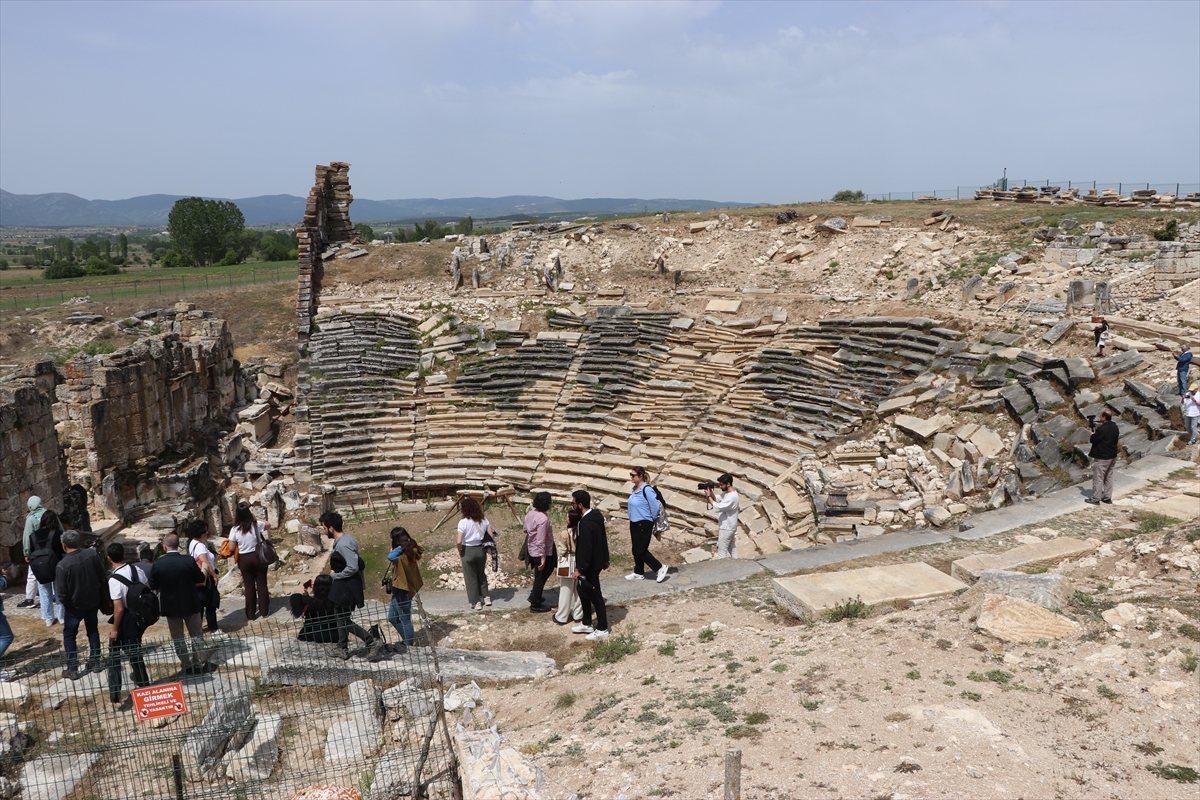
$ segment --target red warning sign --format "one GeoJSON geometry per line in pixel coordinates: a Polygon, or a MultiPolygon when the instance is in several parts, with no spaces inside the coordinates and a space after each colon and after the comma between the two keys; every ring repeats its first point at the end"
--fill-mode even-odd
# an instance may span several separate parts
{"type": "Polygon", "coordinates": [[[142,688],[132,689],[131,694],[137,719],[143,721],[186,714],[188,709],[181,681],[142,688]]]}

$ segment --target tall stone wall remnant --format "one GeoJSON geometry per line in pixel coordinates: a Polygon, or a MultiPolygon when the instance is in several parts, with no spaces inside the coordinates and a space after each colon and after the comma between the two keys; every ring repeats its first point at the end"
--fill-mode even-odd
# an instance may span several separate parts
{"type": "Polygon", "coordinates": [[[1177,288],[1200,278],[1200,242],[1195,241],[1160,242],[1154,265],[1155,290],[1166,291],[1177,288]]]}
{"type": "Polygon", "coordinates": [[[44,362],[19,372],[0,386],[0,552],[8,550],[2,557],[10,561],[19,551],[23,521],[27,511],[26,500],[33,495],[41,497],[46,507],[61,511],[64,495],[68,488],[67,475],[54,423],[53,407],[54,389],[58,381],[53,362],[44,362]]]}
{"type": "Polygon", "coordinates": [[[323,254],[328,245],[349,241],[354,233],[349,216],[349,206],[353,199],[348,177],[349,163],[332,161],[328,166],[317,165],[314,185],[309,194],[302,224],[297,228],[299,272],[297,314],[297,331],[302,340],[307,339],[317,307],[320,282],[323,271],[323,254]]]}

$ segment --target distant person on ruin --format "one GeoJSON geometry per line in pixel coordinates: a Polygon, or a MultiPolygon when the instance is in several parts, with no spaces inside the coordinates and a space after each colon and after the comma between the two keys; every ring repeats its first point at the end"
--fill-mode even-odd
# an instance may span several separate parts
{"type": "Polygon", "coordinates": [[[648,474],[644,467],[634,465],[629,473],[632,485],[627,505],[631,542],[631,547],[634,564],[633,572],[626,576],[626,580],[641,580],[646,578],[646,567],[659,583],[666,580],[669,568],[650,553],[649,549],[654,530],[654,526],[661,509],[661,504],[656,490],[648,484],[648,474]]]}
{"type": "Polygon", "coordinates": [[[1182,410],[1185,428],[1188,438],[1188,446],[1197,444],[1198,428],[1200,424],[1200,383],[1194,382],[1190,386],[1188,391],[1181,399],[1182,410]]]}
{"type": "Polygon", "coordinates": [[[1103,358],[1105,354],[1105,349],[1110,339],[1109,326],[1104,318],[1100,318],[1100,324],[1094,329],[1093,333],[1097,352],[1096,353],[1096,358],[1103,358]]]}
{"type": "MultiPolygon", "coordinates": [[[[31,535],[39,528],[41,516],[45,513],[45,508],[40,497],[35,495],[28,498],[27,503],[28,512],[25,519],[22,543],[25,563],[28,563],[28,556],[31,546],[31,535]]],[[[25,599],[18,603],[18,608],[25,608],[38,606],[38,581],[32,570],[26,569],[26,576],[25,599]]]]}
{"type": "Polygon", "coordinates": [[[388,619],[399,635],[404,645],[409,646],[415,644],[415,633],[412,621],[412,600],[424,585],[418,563],[424,552],[403,526],[391,530],[392,549],[387,558],[391,566],[385,585],[391,596],[388,612],[388,619]]]}
{"type": "Polygon", "coordinates": [[[1112,411],[1106,408],[1100,413],[1100,426],[1092,425],[1091,444],[1089,456],[1093,461],[1093,485],[1091,497],[1085,501],[1090,504],[1097,505],[1101,503],[1111,504],[1116,461],[1118,454],[1119,429],[1116,423],[1112,421],[1112,411]]]}
{"type": "Polygon", "coordinates": [[[37,530],[30,536],[31,548],[27,553],[30,572],[34,574],[37,582],[41,608],[41,617],[47,628],[64,621],[64,613],[61,601],[57,598],[55,590],[56,567],[65,553],[61,544],[62,526],[57,515],[53,510],[45,509],[41,516],[37,530]]]}
{"type": "Polygon", "coordinates": [[[268,523],[256,519],[248,504],[243,502],[237,505],[234,523],[228,536],[236,545],[236,562],[242,576],[245,602],[245,612],[248,622],[270,614],[270,600],[267,577],[268,566],[258,550],[264,534],[269,528],[268,523]]]}
{"type": "Polygon", "coordinates": [[[1176,361],[1176,365],[1177,385],[1179,393],[1182,397],[1187,392],[1188,376],[1192,359],[1192,354],[1189,346],[1184,344],[1178,354],[1172,353],[1176,361]]]}
{"type": "Polygon", "coordinates": [[[549,492],[539,492],[533,498],[532,507],[524,518],[523,529],[526,536],[526,545],[529,566],[534,570],[533,584],[528,599],[531,613],[542,613],[550,611],[551,607],[545,600],[543,591],[548,578],[557,569],[557,557],[554,540],[553,527],[548,516],[551,504],[551,496],[549,492]]]}
{"type": "Polygon", "coordinates": [[[460,505],[462,518],[458,524],[456,545],[461,559],[468,603],[473,610],[482,610],[483,607],[492,605],[485,568],[486,564],[485,544],[490,536],[494,542],[495,536],[494,530],[485,516],[478,500],[469,496],[463,496],[460,505]]]}
{"type": "Polygon", "coordinates": [[[138,566],[126,563],[124,545],[115,542],[108,545],[106,552],[113,567],[106,584],[113,604],[113,619],[109,637],[109,654],[107,667],[110,701],[114,704],[121,703],[122,673],[122,661],[128,659],[132,670],[135,686],[146,687],[151,681],[143,658],[142,645],[143,629],[138,618],[130,612],[126,603],[131,587],[135,584],[147,585],[148,577],[138,566]]]}
{"type": "Polygon", "coordinates": [[[204,582],[205,576],[193,558],[178,552],[179,536],[170,532],[162,540],[164,555],[155,561],[148,578],[148,585],[158,593],[160,598],[161,616],[166,618],[170,634],[185,677],[205,674],[213,670],[203,640],[200,605],[196,591],[204,582]],[[185,628],[189,642],[185,639],[185,628]]]}
{"type": "Polygon", "coordinates": [[[91,671],[100,668],[102,654],[98,623],[98,612],[102,605],[107,606],[109,602],[105,570],[98,553],[90,548],[82,549],[81,536],[77,531],[69,530],[62,534],[61,540],[65,554],[56,567],[55,589],[64,609],[63,637],[66,662],[63,677],[73,680],[79,678],[77,636],[80,623],[84,624],[90,649],[86,670],[91,671]]]}
{"type": "Polygon", "coordinates": [[[557,571],[559,578],[559,593],[557,610],[553,618],[556,624],[563,625],[582,621],[583,611],[577,588],[577,582],[574,576],[577,530],[581,515],[577,509],[573,507],[568,510],[566,529],[557,537],[556,542],[560,560],[557,571]]]}
{"type": "Polygon", "coordinates": [[[733,487],[733,478],[728,472],[719,476],[716,482],[721,494],[719,498],[715,497],[711,485],[706,486],[705,491],[708,502],[718,517],[718,531],[717,558],[738,558],[736,535],[738,526],[740,497],[733,487]]]}
{"type": "Polygon", "coordinates": [[[198,600],[205,618],[205,633],[215,633],[219,631],[217,613],[220,603],[220,594],[218,590],[218,577],[215,554],[208,547],[209,528],[203,519],[195,519],[189,523],[188,531],[189,539],[188,552],[205,575],[205,584],[197,589],[198,600]]]}
{"type": "Polygon", "coordinates": [[[328,596],[335,608],[338,636],[337,647],[342,658],[349,658],[348,640],[351,632],[370,648],[369,658],[374,659],[378,657],[382,642],[372,633],[365,630],[352,620],[354,610],[365,606],[365,577],[356,539],[342,530],[343,522],[341,515],[335,512],[325,512],[318,519],[328,537],[334,540],[330,561],[333,583],[328,596]]]}
{"type": "Polygon", "coordinates": [[[587,639],[594,641],[609,637],[609,626],[605,602],[602,592],[599,578],[600,572],[609,567],[609,549],[603,516],[591,506],[591,496],[586,490],[577,490],[572,493],[573,506],[581,514],[576,545],[576,566],[572,576],[576,579],[582,606],[582,622],[572,628],[572,633],[587,634],[587,639]],[[596,627],[591,625],[594,610],[596,617],[596,627]]]}

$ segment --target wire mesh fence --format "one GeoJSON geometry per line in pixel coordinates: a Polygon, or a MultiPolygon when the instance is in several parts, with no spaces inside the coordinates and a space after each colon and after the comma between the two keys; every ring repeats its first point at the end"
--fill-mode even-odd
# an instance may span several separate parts
{"type": "Polygon", "coordinates": [[[0,714],[0,772],[25,798],[67,800],[125,800],[132,798],[289,798],[308,786],[351,787],[366,800],[458,797],[457,770],[444,713],[441,679],[435,648],[425,645],[430,625],[422,607],[413,603],[416,643],[405,648],[387,620],[387,606],[373,602],[353,614],[353,621],[388,645],[369,647],[351,635],[348,652],[339,649],[333,617],[293,620],[287,609],[235,631],[171,640],[164,620],[148,629],[141,646],[132,648],[120,662],[113,657],[104,620],[100,619],[103,649],[93,651],[81,626],[78,676],[67,676],[65,652],[19,654],[3,666],[16,672],[4,697],[9,713],[0,714]],[[142,658],[149,675],[137,682],[131,663],[142,658]],[[195,658],[212,668],[183,668],[181,659],[195,658]]]}
{"type": "Polygon", "coordinates": [[[33,286],[21,285],[6,287],[0,300],[0,309],[14,310],[62,303],[73,297],[90,296],[95,302],[157,297],[209,291],[225,291],[252,286],[296,281],[296,270],[272,269],[268,270],[252,270],[237,274],[233,273],[157,279],[151,278],[127,282],[89,282],[84,278],[33,286]]]}

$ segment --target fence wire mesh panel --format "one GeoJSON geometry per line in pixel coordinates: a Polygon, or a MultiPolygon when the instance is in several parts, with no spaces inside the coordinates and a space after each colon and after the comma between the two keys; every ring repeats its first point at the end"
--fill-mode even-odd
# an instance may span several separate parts
{"type": "Polygon", "coordinates": [[[0,715],[0,770],[27,800],[129,800],[133,798],[289,798],[306,787],[330,786],[355,788],[364,800],[458,797],[457,768],[444,717],[442,688],[435,649],[425,645],[428,621],[414,603],[415,646],[403,647],[388,620],[388,606],[372,602],[353,614],[353,622],[386,644],[370,647],[351,634],[348,656],[337,647],[337,627],[333,617],[294,619],[286,606],[240,630],[172,641],[164,619],[147,630],[142,646],[128,650],[119,664],[114,659],[103,617],[100,621],[103,648],[97,657],[80,627],[78,677],[66,677],[67,659],[62,651],[46,655],[18,654],[3,666],[16,672],[14,682],[0,685],[22,689],[5,696],[7,713],[0,715]],[[132,661],[143,659],[150,683],[138,691],[132,661]],[[213,669],[181,668],[181,660],[191,657],[207,662],[213,669]]]}

